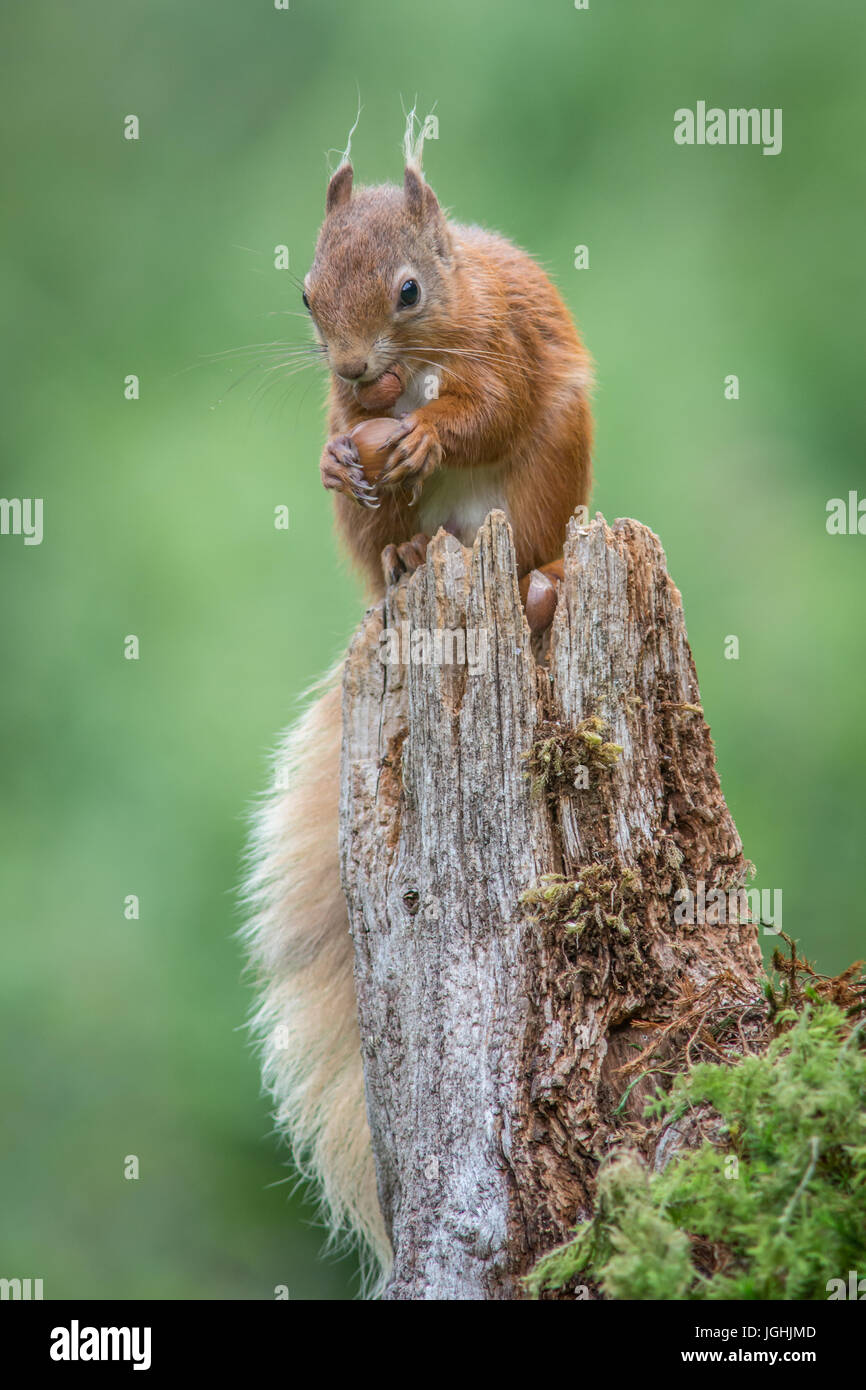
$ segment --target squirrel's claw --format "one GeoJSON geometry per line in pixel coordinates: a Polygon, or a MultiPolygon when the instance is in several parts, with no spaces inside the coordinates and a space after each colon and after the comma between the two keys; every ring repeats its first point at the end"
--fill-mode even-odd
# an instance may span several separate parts
{"type": "Polygon", "coordinates": [[[378,509],[380,502],[375,489],[365,476],[355,442],[346,434],[330,440],[324,450],[320,465],[322,481],[326,489],[339,492],[352,499],[364,508],[372,510],[378,509]]]}
{"type": "Polygon", "coordinates": [[[349,472],[351,483],[351,494],[356,502],[368,509],[375,510],[380,507],[380,500],[373,485],[367,480],[360,469],[351,468],[349,472]]]}
{"type": "Polygon", "coordinates": [[[415,505],[424,482],[441,463],[443,450],[434,426],[420,417],[406,416],[389,441],[390,454],[378,480],[379,488],[412,482],[410,505],[415,505]]]}

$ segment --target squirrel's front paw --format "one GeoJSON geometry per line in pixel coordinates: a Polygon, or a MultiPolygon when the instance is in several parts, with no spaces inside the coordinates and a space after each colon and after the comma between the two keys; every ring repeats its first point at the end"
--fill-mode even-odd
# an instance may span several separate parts
{"type": "Polygon", "coordinates": [[[320,463],[321,478],[326,489],[338,491],[352,498],[362,506],[373,509],[379,506],[374,489],[365,477],[355,442],[347,435],[333,437],[325,446],[320,463]]]}
{"type": "Polygon", "coordinates": [[[425,421],[421,414],[410,414],[402,419],[389,442],[389,450],[384,467],[378,480],[378,488],[403,484],[411,484],[410,505],[416,504],[424,482],[441,463],[443,451],[435,426],[425,421]]]}

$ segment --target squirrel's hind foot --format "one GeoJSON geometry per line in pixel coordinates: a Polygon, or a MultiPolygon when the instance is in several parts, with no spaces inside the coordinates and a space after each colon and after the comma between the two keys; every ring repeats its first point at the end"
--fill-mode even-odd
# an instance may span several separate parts
{"type": "Polygon", "coordinates": [[[408,541],[398,545],[390,544],[383,550],[381,558],[383,574],[386,586],[395,585],[404,574],[414,573],[425,562],[429,538],[423,533],[417,533],[408,541]]]}

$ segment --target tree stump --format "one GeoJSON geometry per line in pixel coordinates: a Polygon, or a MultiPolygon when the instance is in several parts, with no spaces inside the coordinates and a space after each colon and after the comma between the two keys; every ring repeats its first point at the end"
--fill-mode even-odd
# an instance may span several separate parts
{"type": "Polygon", "coordinates": [[[392,1299],[509,1299],[525,1297],[522,1275],[591,1211],[595,1173],[653,1087],[650,1079],[628,1088],[619,1071],[645,1038],[634,1026],[715,982],[734,996],[754,992],[761,968],[755,926],[739,919],[716,925],[675,921],[676,889],[737,887],[747,873],[741,843],[721,791],[678,594],[655,534],[633,520],[569,525],[562,589],[552,629],[543,642],[531,636],[521,607],[511,532],[503,513],[491,513],[470,551],[443,531],[432,540],[425,565],[368,612],[351,645],[344,676],[340,857],[355,951],[359,1022],[379,1197],[396,1256],[385,1296],[392,1299]],[[463,634],[471,664],[461,660],[456,634],[463,634]]]}

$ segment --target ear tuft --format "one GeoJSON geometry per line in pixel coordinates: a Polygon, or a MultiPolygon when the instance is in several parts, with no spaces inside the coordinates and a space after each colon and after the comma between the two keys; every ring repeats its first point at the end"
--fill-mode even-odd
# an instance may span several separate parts
{"type": "Polygon", "coordinates": [[[418,167],[413,164],[406,164],[404,176],[404,192],[409,212],[413,219],[419,222],[432,220],[438,216],[440,212],[438,201],[433,191],[425,181],[418,167]]]}
{"type": "Polygon", "coordinates": [[[422,220],[424,208],[424,183],[422,175],[417,167],[407,164],[405,168],[404,179],[404,192],[410,215],[416,220],[422,220]]]}
{"type": "Polygon", "coordinates": [[[326,215],[349,203],[351,197],[353,182],[353,168],[350,162],[343,162],[331,177],[326,194],[326,215]]]}

